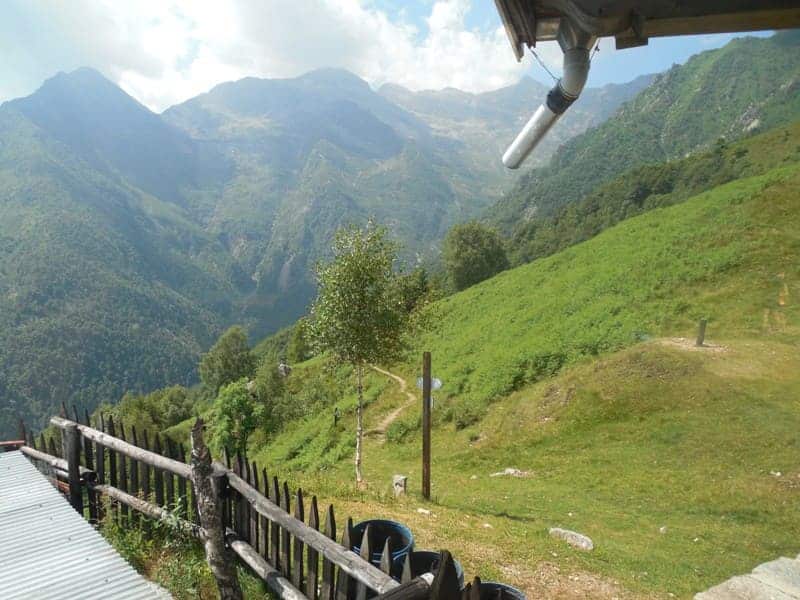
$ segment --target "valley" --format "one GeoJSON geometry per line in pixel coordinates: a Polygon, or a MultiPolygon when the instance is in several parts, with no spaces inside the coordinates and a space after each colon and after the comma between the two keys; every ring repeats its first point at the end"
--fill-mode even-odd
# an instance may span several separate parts
{"type": "MultiPolygon", "coordinates": [[[[303,315],[315,290],[311,268],[323,256],[337,226],[373,217],[388,225],[405,248],[403,258],[408,267],[437,263],[438,242],[452,224],[477,216],[511,184],[495,152],[541,90],[531,80],[491,94],[445,96],[426,110],[414,108],[431,94],[404,92],[402,105],[393,102],[390,90],[374,91],[360,78],[341,70],[320,70],[295,79],[270,80],[251,78],[223,84],[158,116],[96,71],[86,68],[52,77],[33,95],[4,103],[0,109],[0,349],[0,428],[5,436],[16,430],[18,417],[39,424],[62,401],[90,407],[120,399],[126,391],[145,392],[172,383],[191,384],[197,381],[196,360],[226,326],[241,322],[256,340],[303,315]],[[438,126],[446,114],[449,126],[438,126]]],[[[609,114],[647,84],[647,78],[587,94],[585,111],[568,127],[554,133],[553,145],[609,114]]]]}

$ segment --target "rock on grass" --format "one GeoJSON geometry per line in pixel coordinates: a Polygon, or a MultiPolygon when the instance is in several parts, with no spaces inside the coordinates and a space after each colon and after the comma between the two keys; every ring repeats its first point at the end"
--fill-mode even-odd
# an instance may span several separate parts
{"type": "Polygon", "coordinates": [[[566,541],[570,545],[584,551],[592,551],[594,546],[592,540],[588,537],[582,534],[572,531],[559,528],[550,528],[548,533],[552,536],[566,541]]]}

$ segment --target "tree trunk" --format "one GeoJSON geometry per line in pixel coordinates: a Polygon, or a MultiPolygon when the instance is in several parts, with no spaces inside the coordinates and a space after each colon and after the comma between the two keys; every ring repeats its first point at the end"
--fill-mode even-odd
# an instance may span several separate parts
{"type": "Polygon", "coordinates": [[[363,480],[361,468],[362,456],[363,426],[363,417],[362,413],[363,407],[363,365],[358,364],[357,369],[357,409],[356,413],[357,417],[356,445],[355,454],[355,471],[357,484],[360,484],[363,480]]]}
{"type": "Polygon", "coordinates": [[[209,449],[205,444],[203,437],[203,421],[198,417],[191,431],[192,449],[191,453],[192,479],[195,489],[198,515],[202,529],[207,562],[217,582],[221,600],[242,600],[243,597],[234,562],[235,558],[231,550],[225,545],[225,527],[222,516],[222,494],[226,481],[225,476],[214,476],[209,449]]]}

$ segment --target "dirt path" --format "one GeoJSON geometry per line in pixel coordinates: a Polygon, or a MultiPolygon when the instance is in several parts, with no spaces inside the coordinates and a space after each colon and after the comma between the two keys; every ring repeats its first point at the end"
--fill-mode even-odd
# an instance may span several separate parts
{"type": "Polygon", "coordinates": [[[416,396],[407,390],[407,384],[405,380],[399,376],[374,365],[370,365],[372,369],[394,380],[399,384],[401,392],[405,394],[407,399],[406,403],[394,409],[383,418],[376,428],[369,431],[368,434],[376,436],[384,444],[386,440],[386,432],[388,428],[399,416],[406,408],[417,400],[416,396]]]}

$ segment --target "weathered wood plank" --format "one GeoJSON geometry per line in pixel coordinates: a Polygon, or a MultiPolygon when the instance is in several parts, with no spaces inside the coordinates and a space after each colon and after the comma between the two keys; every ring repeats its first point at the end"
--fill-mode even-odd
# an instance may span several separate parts
{"type": "Polygon", "coordinates": [[[392,565],[392,558],[391,539],[387,537],[384,546],[381,556],[380,567],[381,571],[387,574],[391,575],[392,565]]]}
{"type": "Polygon", "coordinates": [[[403,562],[403,566],[401,578],[401,583],[407,583],[413,579],[411,567],[410,557],[410,553],[405,555],[406,556],[403,562]]]}
{"type": "MultiPolygon", "coordinates": [[[[170,511],[174,511],[176,507],[175,488],[175,475],[170,471],[162,471],[162,475],[164,479],[165,487],[165,505],[170,511]]],[[[164,449],[166,456],[172,460],[177,460],[174,444],[171,438],[165,436],[165,445],[164,449]]]]}
{"type": "Polygon", "coordinates": [[[234,539],[229,542],[232,549],[255,573],[259,577],[266,582],[270,589],[283,600],[305,600],[303,594],[292,585],[292,583],[255,551],[256,550],[243,541],[234,539]]]}
{"type": "MultiPolygon", "coordinates": [[[[188,479],[191,477],[191,469],[188,465],[153,452],[142,449],[113,437],[110,432],[105,433],[84,425],[79,424],[78,429],[84,437],[101,444],[110,450],[112,449],[122,454],[140,461],[147,462],[150,466],[165,470],[188,479]]],[[[73,421],[56,417],[50,418],[50,423],[58,428],[62,428],[73,421]]],[[[219,467],[215,467],[215,472],[220,470],[219,467]]]]}
{"type": "MultiPolygon", "coordinates": [[[[153,486],[155,494],[155,503],[159,506],[164,506],[164,481],[162,469],[161,469],[154,465],[153,472],[153,486]]],[[[159,434],[154,434],[153,451],[160,456],[162,455],[162,447],[159,434]]]]}
{"type": "MultiPolygon", "coordinates": [[[[19,451],[33,459],[46,463],[53,468],[68,473],[68,462],[65,460],[44,452],[35,449],[28,446],[22,446],[19,451]]],[[[97,473],[81,466],[79,474],[81,482],[90,481],[94,481],[97,477],[97,473]]]]}
{"type": "MultiPolygon", "coordinates": [[[[360,549],[360,556],[365,562],[370,562],[372,556],[373,538],[372,534],[373,530],[371,525],[368,525],[365,529],[362,537],[360,549]]],[[[366,600],[369,590],[363,582],[358,582],[356,586],[356,600],[366,600]]]]}
{"type": "MultiPolygon", "coordinates": [[[[191,520],[188,510],[187,480],[184,478],[179,476],[177,477],[178,485],[178,505],[180,514],[184,519],[191,520]]],[[[186,463],[186,456],[183,444],[182,443],[178,445],[177,453],[178,451],[177,460],[183,463],[186,463]]]]}
{"type": "MultiPolygon", "coordinates": [[[[242,498],[243,513],[243,538],[248,544],[252,545],[253,540],[251,527],[252,523],[250,505],[242,498]]],[[[252,487],[251,467],[245,454],[242,458],[243,477],[248,484],[252,487]]]]}
{"type": "Polygon", "coordinates": [[[432,582],[434,578],[432,574],[428,573],[404,583],[395,588],[377,596],[376,600],[429,600],[429,596],[432,582]]]}
{"type": "MultiPolygon", "coordinates": [[[[128,485],[128,478],[127,463],[125,455],[121,454],[118,457],[119,483],[119,488],[122,492],[127,493],[129,488],[128,485]]],[[[121,507],[121,516],[124,522],[126,522],[128,518],[128,506],[122,502],[121,507]]],[[[119,421],[119,439],[125,442],[125,431],[123,422],[119,421]]]]}
{"type": "MultiPolygon", "coordinates": [[[[113,487],[118,488],[117,454],[115,450],[109,448],[108,453],[109,462],[108,463],[108,478],[109,484],[113,487]]],[[[113,416],[109,415],[106,425],[106,430],[109,437],[116,439],[115,434],[115,430],[113,416]]],[[[119,514],[118,505],[112,505],[113,512],[117,517],[119,514]]]]}
{"type": "MultiPolygon", "coordinates": [[[[292,581],[297,589],[302,589],[303,585],[303,572],[304,546],[302,541],[296,535],[293,539],[292,550],[292,581]]],[[[305,521],[303,495],[301,489],[297,489],[295,500],[294,518],[303,523],[305,521]]]]}
{"type": "MultiPolygon", "coordinates": [[[[250,522],[249,526],[250,544],[257,552],[260,552],[259,543],[260,543],[259,530],[259,523],[260,515],[254,510],[249,510],[250,522]]],[[[259,490],[258,469],[256,463],[252,461],[250,472],[249,482],[255,490],[259,490]]]]}
{"type": "MultiPolygon", "coordinates": [[[[277,569],[281,570],[283,566],[280,560],[280,541],[281,529],[280,524],[271,518],[271,562],[277,569]]],[[[272,484],[273,482],[272,503],[277,509],[280,504],[281,497],[280,487],[277,476],[273,476],[272,484]]]]}
{"type": "MultiPolygon", "coordinates": [[[[100,484],[106,484],[106,452],[105,447],[98,443],[87,440],[95,445],[95,453],[97,465],[97,482],[100,484]]],[[[102,520],[104,517],[105,508],[103,504],[98,501],[98,520],[102,520]]],[[[102,413],[99,414],[100,427],[101,431],[105,429],[105,423],[102,413]]]]}
{"type": "MultiPolygon", "coordinates": [[[[89,514],[90,522],[96,523],[98,519],[98,494],[92,489],[88,487],[87,491],[89,514]]],[[[94,452],[93,443],[87,439],[83,438],[84,458],[85,465],[88,470],[94,470],[94,452]]],[[[88,410],[84,410],[85,425],[91,425],[88,410]]]]}
{"type": "Polygon", "coordinates": [[[233,551],[226,545],[227,531],[223,522],[222,498],[227,494],[228,483],[224,474],[216,474],[209,450],[205,443],[203,434],[204,424],[201,418],[197,418],[191,430],[191,477],[198,494],[198,505],[204,536],[204,545],[206,560],[217,584],[219,595],[222,600],[242,600],[243,596],[233,558],[233,551]]]}
{"type": "Polygon", "coordinates": [[[106,495],[117,502],[125,505],[153,519],[174,525],[183,531],[197,537],[201,537],[201,530],[197,525],[182,519],[175,519],[167,510],[152,503],[131,495],[109,485],[96,483],[92,483],[91,486],[96,492],[106,495]]]}
{"type": "MultiPolygon", "coordinates": [[[[129,491],[132,496],[139,497],[140,484],[139,479],[139,470],[140,472],[138,461],[131,459],[130,462],[130,472],[129,476],[130,480],[130,484],[129,491]]],[[[130,425],[131,442],[138,447],[138,438],[136,429],[134,425],[130,425]]],[[[135,511],[131,515],[133,524],[139,524],[139,514],[135,511]]]]}
{"type": "Polygon", "coordinates": [[[440,556],[439,566],[434,579],[431,584],[430,595],[430,600],[460,600],[461,594],[459,582],[454,560],[450,552],[442,549],[440,556]]]}
{"type": "MultiPolygon", "coordinates": [[[[244,524],[244,506],[242,501],[241,494],[235,490],[231,495],[232,513],[233,511],[234,530],[240,539],[246,539],[243,534],[244,524]]],[[[233,473],[240,477],[244,478],[244,467],[241,455],[238,453],[233,459],[233,473]]]]}
{"type": "MultiPolygon", "coordinates": [[[[336,583],[335,580],[335,565],[327,556],[323,556],[322,565],[322,579],[320,593],[320,600],[334,600],[336,583]]],[[[329,505],[326,515],[324,530],[324,535],[335,543],[336,537],[336,525],[333,505],[329,505]]],[[[309,545],[310,549],[313,546],[309,545]]]]}
{"type": "MultiPolygon", "coordinates": [[[[288,527],[282,527],[281,534],[281,570],[287,578],[291,579],[291,532],[288,527]]],[[[281,509],[288,515],[290,514],[291,504],[288,484],[284,481],[282,490],[281,501],[281,509]]]]}
{"type": "Polygon", "coordinates": [[[62,442],[63,454],[67,464],[70,503],[76,511],[83,515],[83,497],[80,479],[80,460],[81,452],[80,435],[76,425],[73,425],[62,430],[62,442]]]}
{"type": "MultiPolygon", "coordinates": [[[[269,550],[268,546],[269,542],[269,528],[270,524],[268,519],[262,515],[258,515],[260,520],[259,534],[260,540],[259,546],[262,557],[267,560],[269,556],[269,550]]],[[[262,469],[261,479],[263,492],[265,497],[269,498],[269,481],[266,469],[262,469]]]]}
{"type": "MultiPolygon", "coordinates": [[[[354,585],[349,572],[345,569],[341,563],[337,561],[338,567],[338,573],[336,587],[336,592],[335,596],[336,600],[351,600],[354,596],[354,585]]],[[[352,522],[352,518],[348,517],[342,536],[341,548],[349,550],[352,546],[351,542],[352,522]]]]}
{"type": "MultiPolygon", "coordinates": [[[[307,545],[307,564],[306,573],[305,594],[309,600],[318,600],[318,584],[319,554],[311,545],[307,545]]],[[[319,531],[319,516],[317,500],[316,496],[312,496],[309,512],[309,527],[315,530],[319,531]]]]}

